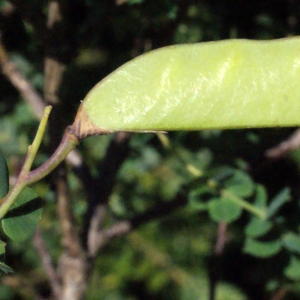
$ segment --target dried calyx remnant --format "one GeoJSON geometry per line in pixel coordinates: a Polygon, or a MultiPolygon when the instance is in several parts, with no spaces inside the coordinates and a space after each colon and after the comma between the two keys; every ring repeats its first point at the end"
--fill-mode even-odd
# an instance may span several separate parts
{"type": "Polygon", "coordinates": [[[69,126],[67,130],[72,134],[78,138],[80,140],[81,140],[89,136],[96,135],[100,135],[112,133],[112,131],[110,131],[104,130],[95,125],[90,119],[83,105],[81,105],[78,111],[73,124],[69,126]]]}

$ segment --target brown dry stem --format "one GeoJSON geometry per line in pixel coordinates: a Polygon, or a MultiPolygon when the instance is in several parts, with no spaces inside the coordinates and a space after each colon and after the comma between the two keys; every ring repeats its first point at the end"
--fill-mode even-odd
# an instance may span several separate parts
{"type": "Polygon", "coordinates": [[[98,135],[109,134],[113,132],[100,128],[93,123],[88,116],[83,104],[81,104],[79,108],[74,122],[71,127],[74,134],[77,138],[81,140],[89,136],[96,135],[98,135]]]}
{"type": "Polygon", "coordinates": [[[283,156],[289,152],[296,149],[300,147],[300,129],[298,129],[289,137],[278,145],[266,151],[265,155],[270,158],[275,158],[273,159],[279,158],[283,156]]]}
{"type": "Polygon", "coordinates": [[[12,84],[20,93],[24,98],[31,108],[34,114],[39,120],[42,118],[45,105],[42,98],[36,91],[19,69],[9,58],[8,54],[7,54],[3,45],[0,40],[0,62],[2,69],[3,74],[7,77],[12,84]]]}
{"type": "Polygon", "coordinates": [[[61,290],[61,286],[56,271],[52,262],[52,259],[48,251],[43,238],[42,235],[40,227],[38,226],[34,236],[34,244],[38,254],[40,257],[45,271],[51,287],[52,289],[53,294],[56,299],[59,295],[61,290]]]}

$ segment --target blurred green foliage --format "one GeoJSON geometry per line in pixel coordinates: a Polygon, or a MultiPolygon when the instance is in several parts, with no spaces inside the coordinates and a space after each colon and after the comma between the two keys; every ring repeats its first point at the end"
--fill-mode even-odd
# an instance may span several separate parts
{"type": "MultiPolygon", "coordinates": [[[[208,300],[210,281],[217,280],[215,295],[216,300],[269,299],[280,289],[288,290],[285,299],[300,299],[299,183],[300,158],[298,150],[276,161],[267,159],[264,152],[287,137],[294,129],[267,129],[256,130],[185,132],[169,133],[164,141],[154,134],[136,134],[131,138],[129,155],[118,174],[116,184],[109,198],[107,226],[114,220],[130,218],[173,200],[179,191],[188,195],[187,204],[164,218],[148,222],[130,235],[112,240],[99,254],[88,286],[86,299],[128,300],[147,299],[208,300]],[[214,252],[220,222],[228,223],[227,233],[228,241],[220,259],[214,252]]],[[[299,4],[295,1],[272,0],[254,1],[227,0],[209,1],[175,0],[145,1],[78,0],[72,2],[71,20],[77,29],[67,35],[69,48],[63,49],[58,58],[68,66],[60,94],[64,125],[72,122],[80,101],[94,84],[123,63],[146,51],[174,43],[187,43],[230,38],[247,38],[268,39],[288,36],[299,33],[299,4]]],[[[2,74],[0,84],[0,149],[7,161],[12,177],[19,172],[27,147],[32,140],[38,123],[28,106],[2,74]]],[[[43,62],[45,55],[56,56],[55,47],[44,49],[41,37],[19,11],[12,15],[5,14],[6,1],[0,0],[0,27],[2,39],[13,60],[38,90],[43,90],[43,62]]],[[[37,292],[47,297],[49,291],[47,280],[31,241],[9,242],[6,247],[5,263],[14,269],[16,279],[13,284],[4,277],[0,290],[1,299],[33,299],[37,292]]],[[[34,186],[36,192],[45,202],[41,225],[49,252],[56,262],[61,254],[59,227],[57,218],[54,193],[49,185],[49,178],[34,186]]],[[[87,138],[79,148],[92,173],[96,175],[112,136],[87,138]]],[[[86,208],[86,193],[77,177],[71,171],[68,177],[77,221],[81,224],[86,208]]],[[[47,12],[47,1],[26,1],[33,11],[37,8],[47,12]]],[[[42,148],[35,163],[40,164],[48,155],[42,148]]],[[[4,253],[4,243],[0,242],[0,256],[4,253]]],[[[8,243],[7,238],[1,232],[0,239],[8,243]]],[[[2,190],[4,177],[1,172],[0,185],[2,190]]],[[[0,269],[5,271],[6,265],[0,265],[0,269]]]]}

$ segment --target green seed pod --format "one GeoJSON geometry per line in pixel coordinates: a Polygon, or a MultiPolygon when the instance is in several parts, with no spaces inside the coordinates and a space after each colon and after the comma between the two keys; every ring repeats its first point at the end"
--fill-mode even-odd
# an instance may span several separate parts
{"type": "Polygon", "coordinates": [[[77,129],[79,137],[106,132],[121,131],[154,131],[216,129],[287,126],[300,126],[300,38],[286,38],[269,41],[231,40],[171,46],[155,50],[140,56],[125,64],[102,80],[87,94],[80,107],[74,125],[77,129]]]}

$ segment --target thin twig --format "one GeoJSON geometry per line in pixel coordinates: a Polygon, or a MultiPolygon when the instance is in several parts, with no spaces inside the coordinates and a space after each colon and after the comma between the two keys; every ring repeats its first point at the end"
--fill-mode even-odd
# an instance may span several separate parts
{"type": "Polygon", "coordinates": [[[37,119],[42,119],[43,112],[45,105],[43,102],[43,98],[39,95],[33,87],[25,77],[16,65],[9,59],[8,55],[5,50],[3,45],[0,40],[0,63],[2,67],[2,71],[3,73],[20,93],[24,98],[29,105],[37,119]]]}
{"type": "MultiPolygon", "coordinates": [[[[45,63],[44,76],[45,74],[44,82],[44,86],[45,98],[46,102],[53,104],[53,105],[59,103],[59,98],[58,94],[62,83],[63,76],[66,70],[66,66],[54,58],[46,57],[45,59],[45,63]]],[[[59,2],[57,1],[50,1],[48,7],[48,15],[47,26],[48,32],[54,29],[56,25],[63,21],[63,17],[59,2]]]]}
{"type": "Polygon", "coordinates": [[[270,158],[279,158],[283,156],[289,152],[296,149],[300,147],[300,129],[298,129],[289,137],[278,145],[266,151],[265,155],[270,158]]]}
{"type": "Polygon", "coordinates": [[[49,8],[47,24],[47,28],[52,28],[55,24],[56,23],[62,21],[63,17],[60,10],[60,6],[58,2],[59,1],[50,1],[49,3],[48,10],[49,8]]]}
{"type": "Polygon", "coordinates": [[[117,222],[106,229],[99,230],[93,244],[94,248],[89,252],[92,257],[95,257],[99,250],[111,240],[119,236],[125,235],[129,233],[136,228],[146,223],[162,217],[169,216],[170,214],[186,204],[187,200],[186,196],[185,196],[180,193],[179,192],[172,202],[167,202],[161,203],[148,211],[144,213],[137,215],[130,219],[117,222]]]}
{"type": "MultiPolygon", "coordinates": [[[[32,85],[25,77],[19,68],[10,60],[8,55],[0,39],[0,64],[2,68],[2,72],[20,93],[23,97],[32,110],[37,119],[41,120],[45,106],[45,102],[43,98],[35,89],[32,85]]],[[[74,167],[79,167],[82,163],[82,158],[76,150],[74,150],[67,156],[66,161],[74,167]]]]}
{"type": "Polygon", "coordinates": [[[66,176],[64,168],[61,168],[56,176],[55,184],[56,182],[57,206],[58,214],[59,218],[59,222],[61,226],[61,230],[63,241],[62,240],[63,245],[70,256],[75,257],[80,256],[82,252],[81,244],[80,241],[75,220],[74,219],[71,203],[68,186],[67,185],[66,176]]]}
{"type": "Polygon", "coordinates": [[[88,199],[88,208],[85,216],[83,236],[83,243],[88,248],[88,244],[93,248],[88,250],[89,253],[95,253],[97,248],[94,247],[97,242],[93,243],[94,237],[98,235],[93,231],[97,230],[97,232],[102,229],[99,227],[102,222],[100,219],[104,218],[103,213],[107,204],[109,197],[115,184],[117,172],[127,157],[129,152],[129,140],[131,135],[126,133],[118,133],[112,140],[106,152],[106,155],[99,166],[99,174],[94,180],[90,177],[83,181],[88,199]],[[98,214],[101,210],[102,214],[98,214]],[[98,224],[97,228],[94,224],[98,224]]]}
{"type": "MultiPolygon", "coordinates": [[[[10,190],[8,194],[0,201],[0,219],[3,218],[10,208],[13,205],[20,194],[24,189],[27,186],[31,183],[36,182],[34,181],[30,182],[29,178],[31,173],[30,171],[32,164],[37,152],[42,140],[44,134],[48,119],[51,110],[51,106],[45,107],[45,110],[41,122],[37,131],[37,133],[33,142],[28,148],[27,154],[24,163],[17,180],[14,186],[10,190]]],[[[43,173],[46,174],[48,173],[43,173]]]]}
{"type": "Polygon", "coordinates": [[[218,228],[217,240],[216,242],[214,251],[216,255],[220,255],[223,253],[225,245],[228,240],[227,235],[227,223],[225,222],[220,222],[218,228]]]}
{"type": "Polygon", "coordinates": [[[91,219],[90,223],[90,227],[88,232],[87,243],[87,247],[89,254],[91,257],[95,254],[97,250],[97,246],[98,242],[97,243],[99,229],[100,230],[101,230],[103,225],[106,212],[106,205],[98,205],[100,206],[96,207],[91,219]]]}
{"type": "MultiPolygon", "coordinates": [[[[85,251],[81,244],[81,240],[77,228],[77,223],[75,219],[72,204],[72,200],[67,178],[67,170],[63,163],[55,173],[54,182],[56,192],[57,204],[57,210],[62,238],[63,252],[59,260],[58,268],[61,281],[61,292],[59,296],[60,300],[69,299],[81,299],[86,288],[89,265],[85,251]]],[[[53,104],[55,115],[55,119],[50,119],[49,134],[51,142],[50,146],[56,147],[58,140],[59,133],[65,125],[61,109],[61,100],[59,96],[62,81],[66,68],[64,63],[66,56],[70,56],[70,48],[73,52],[68,35],[72,29],[68,20],[70,16],[69,6],[73,4],[69,1],[52,0],[48,2],[48,12],[46,38],[46,47],[45,51],[46,55],[44,72],[45,76],[44,89],[44,95],[46,102],[53,104]]],[[[72,125],[68,128],[71,131],[72,125]]]]}
{"type": "Polygon", "coordinates": [[[281,300],[285,299],[286,295],[287,295],[288,289],[284,287],[280,287],[282,288],[278,289],[276,293],[272,296],[271,300],[281,300]]]}
{"type": "MultiPolygon", "coordinates": [[[[67,181],[65,166],[63,163],[57,172],[55,179],[55,182],[57,198],[57,206],[63,242],[66,251],[73,257],[77,257],[82,251],[78,233],[76,229],[76,224],[71,205],[71,198],[67,181]]],[[[66,67],[55,58],[46,57],[45,62],[44,75],[45,73],[44,84],[44,93],[46,102],[50,103],[59,110],[58,113],[60,113],[60,106],[59,91],[61,86],[62,80],[66,67]]],[[[56,26],[63,21],[64,17],[61,10],[61,4],[57,1],[51,0],[48,5],[47,34],[53,38],[59,34],[56,29],[56,26]]],[[[49,132],[52,142],[56,147],[56,139],[57,133],[62,125],[62,120],[56,117],[55,121],[50,119],[50,123],[52,120],[52,125],[49,132]]],[[[52,44],[47,46],[52,47],[52,44]]],[[[46,49],[47,52],[50,49],[46,49]]]]}
{"type": "Polygon", "coordinates": [[[34,238],[34,244],[40,257],[45,271],[53,292],[55,298],[58,298],[61,288],[58,276],[57,275],[50,255],[47,250],[41,231],[40,227],[38,226],[35,233],[34,238]]]}
{"type": "Polygon", "coordinates": [[[45,86],[44,88],[45,94],[44,96],[47,103],[54,105],[58,103],[59,103],[59,98],[58,94],[62,81],[64,74],[66,70],[66,66],[63,64],[52,58],[47,57],[45,60],[45,68],[44,72],[45,80],[44,79],[45,86]]]}
{"type": "Polygon", "coordinates": [[[227,232],[227,223],[225,222],[220,222],[218,225],[218,229],[216,242],[215,244],[214,253],[211,259],[211,264],[209,272],[209,300],[215,300],[216,290],[217,285],[220,279],[220,278],[222,271],[222,263],[223,259],[222,254],[223,254],[226,243],[228,241],[227,232]]]}
{"type": "Polygon", "coordinates": [[[70,152],[72,150],[78,145],[79,141],[75,135],[74,135],[70,129],[70,127],[68,127],[65,132],[61,141],[61,142],[54,153],[52,155],[47,161],[36,169],[32,171],[27,175],[26,182],[27,184],[31,184],[38,181],[43,178],[55,169],[66,157],[70,152]]]}
{"type": "Polygon", "coordinates": [[[129,233],[133,230],[133,226],[129,220],[123,220],[125,221],[120,221],[114,224],[107,229],[98,230],[98,231],[93,230],[89,235],[89,245],[88,243],[89,248],[88,251],[89,257],[94,258],[96,257],[100,249],[104,246],[110,241],[116,237],[125,235],[129,233]]]}

